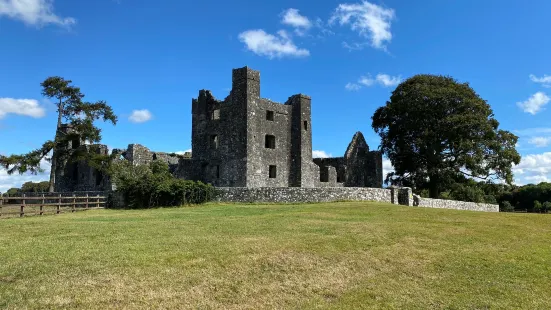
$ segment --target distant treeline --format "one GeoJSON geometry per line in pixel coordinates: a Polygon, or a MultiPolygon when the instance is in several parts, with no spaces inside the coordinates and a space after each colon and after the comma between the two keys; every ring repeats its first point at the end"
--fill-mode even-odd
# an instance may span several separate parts
{"type": "Polygon", "coordinates": [[[21,188],[11,188],[2,195],[4,196],[15,196],[21,193],[37,193],[48,192],[49,187],[49,183],[48,181],[45,181],[41,182],[27,182],[23,184],[21,188]]]}
{"type": "MultiPolygon", "coordinates": [[[[537,184],[530,184],[522,186],[499,184],[487,182],[478,182],[471,179],[467,179],[447,186],[448,188],[441,193],[439,198],[475,202],[484,203],[499,204],[501,212],[527,212],[546,213],[551,212],[551,183],[544,182],[537,184]]],[[[428,189],[424,189],[418,192],[423,197],[428,197],[428,189]]]]}
{"type": "MultiPolygon", "coordinates": [[[[450,185],[441,193],[439,198],[484,203],[499,204],[501,212],[510,212],[514,211],[527,212],[547,213],[551,212],[551,183],[542,182],[536,185],[532,184],[521,186],[491,183],[489,182],[477,182],[471,179],[467,179],[460,182],[456,182],[450,185]]],[[[47,192],[49,183],[47,180],[43,182],[27,182],[23,184],[21,188],[12,188],[2,195],[16,196],[21,193],[28,193],[47,192]]],[[[417,192],[423,197],[428,197],[428,189],[424,189],[417,192]]]]}

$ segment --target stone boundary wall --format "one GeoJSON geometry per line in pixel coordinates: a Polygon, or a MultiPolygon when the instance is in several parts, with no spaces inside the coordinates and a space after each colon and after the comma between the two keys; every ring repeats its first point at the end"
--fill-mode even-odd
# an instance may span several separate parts
{"type": "Polygon", "coordinates": [[[254,202],[269,203],[288,203],[311,202],[329,202],[346,200],[365,201],[378,201],[391,203],[391,190],[379,188],[351,187],[301,188],[303,187],[275,187],[255,188],[233,187],[219,187],[215,200],[221,202],[245,202],[250,203],[254,202]]]}
{"type": "Polygon", "coordinates": [[[477,211],[490,212],[499,212],[499,205],[480,203],[469,202],[449,200],[439,199],[423,198],[419,197],[418,200],[419,207],[438,208],[448,209],[463,210],[477,211]]]}
{"type": "Polygon", "coordinates": [[[314,188],[290,187],[274,187],[256,188],[234,187],[217,187],[218,193],[214,200],[219,202],[268,203],[290,203],[313,202],[356,201],[371,201],[384,202],[409,206],[463,210],[491,212],[499,212],[499,206],[497,205],[468,202],[450,200],[423,198],[412,194],[411,188],[377,188],[355,187],[336,187],[314,188]]]}

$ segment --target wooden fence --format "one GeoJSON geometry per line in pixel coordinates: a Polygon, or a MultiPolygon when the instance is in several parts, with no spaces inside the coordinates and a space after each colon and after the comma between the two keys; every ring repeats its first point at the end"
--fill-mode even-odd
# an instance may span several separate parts
{"type": "Polygon", "coordinates": [[[18,194],[15,196],[0,196],[0,218],[19,217],[34,215],[56,214],[80,211],[105,207],[107,202],[107,194],[95,192],[93,194],[87,193],[44,193],[18,194]]]}

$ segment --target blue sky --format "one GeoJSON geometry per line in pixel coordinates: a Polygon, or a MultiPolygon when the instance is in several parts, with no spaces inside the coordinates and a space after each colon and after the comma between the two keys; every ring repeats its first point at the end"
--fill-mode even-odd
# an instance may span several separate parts
{"type": "MultiPolygon", "coordinates": [[[[217,98],[225,98],[231,86],[231,69],[247,65],[261,72],[261,96],[283,102],[292,94],[303,93],[312,96],[313,148],[320,154],[342,156],[355,131],[362,131],[373,150],[379,145],[378,137],[371,128],[371,117],[376,108],[384,104],[397,83],[415,74],[424,73],[450,75],[462,82],[468,82],[492,107],[502,128],[520,135],[518,149],[524,159],[515,169],[515,178],[518,184],[546,181],[551,177],[551,132],[549,103],[551,94],[551,43],[549,39],[551,1],[535,1],[407,1],[403,0],[371,1],[182,1],[106,0],[84,1],[62,0],[0,0],[0,154],[23,153],[54,137],[55,107],[40,95],[40,82],[49,76],[57,75],[70,79],[83,90],[88,100],[107,100],[121,119],[116,127],[100,124],[103,129],[103,142],[113,148],[124,148],[130,143],[140,143],[153,150],[172,152],[188,150],[191,145],[191,100],[202,89],[210,89],[217,98]]],[[[0,192],[29,180],[47,179],[43,176],[8,176],[0,170],[0,192]]]]}

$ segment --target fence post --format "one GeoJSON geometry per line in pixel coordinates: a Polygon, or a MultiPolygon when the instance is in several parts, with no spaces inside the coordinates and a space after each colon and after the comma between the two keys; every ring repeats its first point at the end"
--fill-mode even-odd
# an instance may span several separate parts
{"type": "Polygon", "coordinates": [[[75,211],[76,207],[76,200],[74,192],[73,195],[73,199],[72,212],[75,212],[76,210],[75,211]]]}
{"type": "Polygon", "coordinates": [[[60,213],[60,209],[62,198],[60,197],[62,197],[60,193],[58,196],[58,203],[57,207],[56,214],[59,214],[60,213]]]}
{"type": "Polygon", "coordinates": [[[99,199],[100,195],[98,193],[97,195],[97,208],[101,207],[100,206],[100,197],[99,199]]]}
{"type": "Polygon", "coordinates": [[[86,195],[86,199],[85,208],[87,211],[89,208],[89,194],[87,191],[86,195]]]}
{"type": "Polygon", "coordinates": [[[43,193],[42,196],[42,204],[40,206],[40,215],[43,215],[43,210],[45,202],[45,197],[44,199],[45,195],[43,193]]]}
{"type": "Polygon", "coordinates": [[[20,217],[24,217],[24,213],[25,201],[26,194],[23,194],[22,197],[23,197],[21,207],[20,213],[20,217]]]}

